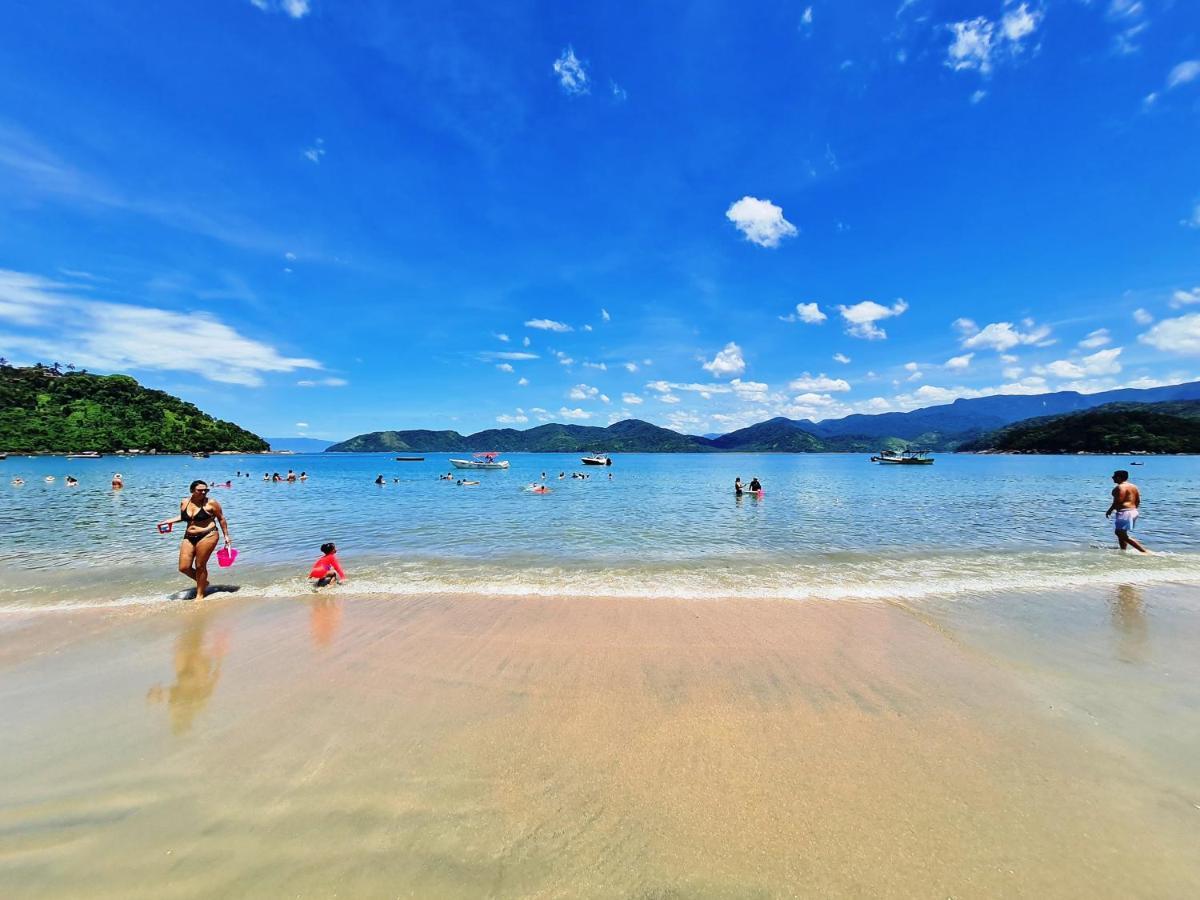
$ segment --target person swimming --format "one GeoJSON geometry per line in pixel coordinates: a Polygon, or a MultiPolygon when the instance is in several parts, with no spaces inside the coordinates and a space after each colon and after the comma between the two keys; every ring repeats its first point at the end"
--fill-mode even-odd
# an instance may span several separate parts
{"type": "Polygon", "coordinates": [[[79,481],[72,476],[68,475],[66,478],[66,486],[73,487],[78,486],[79,481]]]}
{"type": "Polygon", "coordinates": [[[120,473],[114,473],[111,480],[111,487],[114,489],[119,489],[124,487],[123,478],[120,473]]]}
{"type": "Polygon", "coordinates": [[[306,471],[302,471],[299,476],[299,481],[304,482],[308,480],[308,477],[306,471]]]}
{"type": "Polygon", "coordinates": [[[334,543],[330,542],[321,545],[320,550],[322,555],[314,564],[308,577],[315,580],[313,586],[314,590],[334,582],[341,583],[345,581],[347,577],[336,556],[337,549],[334,543]]]}
{"type": "Polygon", "coordinates": [[[14,486],[20,486],[25,484],[24,479],[19,477],[15,477],[11,480],[10,484],[14,486]]]}
{"type": "Polygon", "coordinates": [[[374,482],[377,485],[382,486],[386,485],[386,481],[383,475],[379,474],[374,482]]]}

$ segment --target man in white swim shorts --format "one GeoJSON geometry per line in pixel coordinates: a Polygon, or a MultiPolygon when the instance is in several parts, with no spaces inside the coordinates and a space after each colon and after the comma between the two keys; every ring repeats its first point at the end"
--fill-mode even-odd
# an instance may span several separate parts
{"type": "Polygon", "coordinates": [[[1143,553],[1148,552],[1144,546],[1128,533],[1133,529],[1139,515],[1140,493],[1137,486],[1128,481],[1129,475],[1128,470],[1117,470],[1112,474],[1112,479],[1116,486],[1112,491],[1112,502],[1106,513],[1106,518],[1115,513],[1114,528],[1121,551],[1130,546],[1143,553]]]}

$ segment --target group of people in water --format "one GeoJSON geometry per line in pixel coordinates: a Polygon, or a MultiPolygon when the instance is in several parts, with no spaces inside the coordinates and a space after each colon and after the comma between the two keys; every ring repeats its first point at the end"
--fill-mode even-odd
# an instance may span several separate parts
{"type": "MultiPolygon", "coordinates": [[[[178,571],[196,583],[196,599],[203,599],[209,586],[207,563],[223,536],[225,548],[232,548],[232,539],[224,511],[218,501],[210,498],[210,487],[204,480],[195,480],[189,487],[189,495],[181,501],[177,516],[158,522],[159,533],[171,533],[177,524],[185,525],[179,551],[178,571]]],[[[1145,546],[1131,535],[1140,514],[1140,490],[1129,479],[1128,470],[1118,470],[1113,473],[1112,500],[1105,514],[1107,518],[1114,516],[1114,530],[1121,551],[1131,547],[1142,553],[1149,553],[1145,546]]],[[[346,581],[346,574],[337,557],[337,548],[331,541],[320,546],[321,557],[313,564],[308,576],[315,589],[346,581]]],[[[746,493],[761,495],[763,487],[756,475],[744,486],[739,475],[734,482],[735,495],[739,497],[746,493]]],[[[532,483],[528,489],[537,492],[549,492],[543,472],[541,481],[532,483]]],[[[453,474],[439,475],[439,480],[453,480],[453,474]]],[[[296,480],[305,480],[303,472],[296,480]]],[[[375,483],[383,483],[381,474],[375,483]]],[[[469,483],[459,478],[458,484],[469,483]]],[[[565,471],[558,476],[565,478],[565,471]]]]}

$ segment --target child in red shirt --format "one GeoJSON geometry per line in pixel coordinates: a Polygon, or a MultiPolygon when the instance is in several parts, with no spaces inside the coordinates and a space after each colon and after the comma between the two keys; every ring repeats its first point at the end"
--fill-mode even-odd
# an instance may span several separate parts
{"type": "Polygon", "coordinates": [[[347,578],[336,556],[337,548],[333,543],[325,543],[319,548],[323,555],[314,564],[308,578],[315,579],[314,589],[325,586],[336,580],[339,584],[347,578]]]}

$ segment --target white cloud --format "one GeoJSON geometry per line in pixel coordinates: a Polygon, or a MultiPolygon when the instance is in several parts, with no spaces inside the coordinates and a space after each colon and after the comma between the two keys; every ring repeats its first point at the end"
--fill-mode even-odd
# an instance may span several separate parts
{"type": "Polygon", "coordinates": [[[592,418],[593,413],[579,408],[570,409],[563,407],[557,412],[561,418],[573,420],[584,420],[592,418]]]}
{"type": "Polygon", "coordinates": [[[967,335],[974,334],[979,330],[975,321],[969,318],[961,317],[955,320],[951,325],[962,334],[967,335]]]}
{"type": "Polygon", "coordinates": [[[662,380],[646,383],[646,388],[655,392],[664,393],[670,392],[672,386],[669,382],[662,380]]]}
{"type": "Polygon", "coordinates": [[[149,307],[92,300],[71,294],[68,286],[36,275],[0,269],[0,319],[18,326],[46,330],[40,334],[10,332],[0,336],[0,341],[10,357],[14,351],[43,357],[65,359],[77,365],[108,371],[151,370],[189,372],[216,382],[256,386],[263,383],[262,374],[323,368],[316,360],[282,356],[274,347],[243,335],[207,313],[182,313],[149,307]],[[70,328],[63,328],[63,322],[70,322],[70,328]]]}
{"type": "Polygon", "coordinates": [[[1194,355],[1200,355],[1200,312],[1173,318],[1161,320],[1145,333],[1139,336],[1139,341],[1160,350],[1167,352],[1194,355]]]}
{"type": "Polygon", "coordinates": [[[1176,290],[1173,294],[1169,305],[1174,308],[1200,303],[1200,287],[1196,287],[1190,290],[1176,290]]]}
{"type": "Polygon", "coordinates": [[[618,103],[623,102],[629,97],[626,90],[614,81],[610,79],[610,93],[614,101],[618,103]]]}
{"type": "Polygon", "coordinates": [[[611,400],[609,396],[603,393],[602,392],[599,396],[600,401],[605,404],[610,404],[611,400]]]}
{"type": "Polygon", "coordinates": [[[534,353],[518,351],[486,351],[480,354],[480,358],[486,361],[500,360],[523,361],[538,359],[539,355],[534,353]]]}
{"type": "Polygon", "coordinates": [[[598,363],[585,361],[582,365],[583,367],[601,371],[607,371],[608,368],[606,364],[602,362],[598,363]]]}
{"type": "Polygon", "coordinates": [[[789,382],[788,388],[792,391],[847,392],[851,390],[851,386],[846,380],[838,378],[831,378],[822,373],[814,377],[805,371],[800,377],[789,382]]]}
{"type": "Polygon", "coordinates": [[[634,393],[627,392],[622,394],[622,402],[628,405],[639,405],[644,402],[642,397],[634,393]]]}
{"type": "Polygon", "coordinates": [[[1200,76],[1200,60],[1189,60],[1175,65],[1168,75],[1166,84],[1169,90],[1191,82],[1200,76]]]}
{"type": "Polygon", "coordinates": [[[605,308],[601,308],[600,312],[601,314],[602,321],[607,322],[611,321],[611,316],[609,312],[605,308]]]}
{"type": "Polygon", "coordinates": [[[794,312],[784,316],[779,316],[780,320],[786,322],[803,322],[809,324],[818,324],[824,322],[828,317],[820,308],[816,302],[809,303],[797,303],[794,312]]]}
{"type": "Polygon", "coordinates": [[[317,138],[314,144],[303,151],[303,156],[313,163],[319,164],[326,153],[324,146],[324,140],[321,138],[317,138]]]}
{"type": "Polygon", "coordinates": [[[851,358],[840,352],[833,354],[832,359],[837,362],[841,364],[848,364],[851,362],[851,358]]]}
{"type": "Polygon", "coordinates": [[[1112,348],[1073,360],[1056,360],[1044,366],[1035,366],[1034,371],[1041,375],[1049,374],[1061,378],[1081,378],[1115,374],[1119,373],[1122,368],[1118,360],[1123,348],[1112,348]]]}
{"type": "Polygon", "coordinates": [[[868,340],[879,340],[887,338],[886,332],[876,325],[878,321],[902,314],[907,310],[908,304],[902,299],[898,299],[890,308],[873,301],[865,300],[850,306],[839,305],[838,309],[846,324],[846,333],[852,336],[868,340]]]}
{"type": "Polygon", "coordinates": [[[584,324],[581,330],[585,332],[592,332],[594,327],[590,324],[584,324]]]}
{"type": "Polygon", "coordinates": [[[509,363],[500,363],[495,366],[499,371],[510,373],[514,372],[513,366],[509,363]]]}
{"type": "Polygon", "coordinates": [[[657,398],[662,402],[668,404],[677,404],[680,402],[680,398],[675,395],[667,393],[668,394],[662,394],[657,398]]]}
{"type": "Polygon", "coordinates": [[[783,238],[796,236],[798,229],[784,218],[782,208],[773,204],[768,200],[762,200],[749,196],[745,196],[729,206],[725,215],[749,241],[763,247],[776,248],[783,238]]]}
{"type": "Polygon", "coordinates": [[[517,408],[514,414],[504,414],[496,416],[496,421],[501,424],[521,424],[530,421],[522,408],[517,408]]]}
{"type": "Polygon", "coordinates": [[[633,373],[638,372],[638,367],[637,363],[631,361],[623,364],[623,366],[628,372],[633,373]]]}
{"type": "Polygon", "coordinates": [[[1154,321],[1153,315],[1143,308],[1139,308],[1134,311],[1132,315],[1136,323],[1140,325],[1148,325],[1154,321]]]}
{"type": "Polygon", "coordinates": [[[526,377],[522,377],[518,379],[517,384],[520,386],[529,386],[529,381],[526,377]]]}
{"type": "Polygon", "coordinates": [[[738,376],[744,372],[746,367],[742,354],[741,348],[734,342],[729,342],[724,349],[717,353],[713,360],[702,364],[702,367],[716,377],[738,376]]]}
{"type": "Polygon", "coordinates": [[[982,89],[976,89],[970,96],[969,100],[972,105],[976,105],[982,101],[987,96],[987,91],[982,89]]]}
{"type": "Polygon", "coordinates": [[[954,36],[947,50],[946,65],[955,70],[974,70],[985,76],[990,74],[996,63],[1016,57],[1023,49],[1022,42],[1036,31],[1043,15],[1039,9],[1031,9],[1028,3],[1021,3],[1018,7],[1008,9],[997,22],[982,16],[949,24],[947,28],[954,36]]]}
{"type": "Polygon", "coordinates": [[[568,399],[577,400],[585,400],[597,397],[600,393],[598,388],[584,384],[577,384],[568,391],[568,399]]]}
{"type": "Polygon", "coordinates": [[[344,379],[335,377],[327,377],[327,378],[312,380],[303,380],[297,381],[297,386],[308,388],[311,387],[343,387],[348,385],[348,381],[344,379]]]}
{"type": "Polygon", "coordinates": [[[968,353],[945,360],[944,367],[951,370],[964,370],[969,367],[975,353],[968,353]]]}
{"type": "Polygon", "coordinates": [[[293,424],[298,428],[305,429],[310,427],[308,422],[297,422],[293,424]]]}
{"type": "Polygon", "coordinates": [[[741,400],[745,402],[766,403],[770,398],[768,394],[769,385],[765,383],[752,381],[745,381],[735,378],[730,383],[733,393],[741,400]]]}
{"type": "Polygon", "coordinates": [[[575,360],[565,353],[561,351],[555,351],[555,355],[559,363],[564,366],[570,366],[574,364],[575,360]]]}
{"type": "Polygon", "coordinates": [[[1190,217],[1185,219],[1181,220],[1180,224],[1186,227],[1194,229],[1200,229],[1200,203],[1196,203],[1193,208],[1190,217]]]}
{"type": "Polygon", "coordinates": [[[560,333],[570,332],[574,330],[570,325],[550,319],[533,319],[525,321],[524,325],[529,328],[560,333]]]}
{"type": "Polygon", "coordinates": [[[553,64],[553,71],[557,75],[560,85],[564,92],[571,95],[579,95],[588,93],[590,89],[589,78],[583,63],[576,56],[572,47],[568,46],[562,52],[560,56],[553,64]]]}
{"type": "MultiPolygon", "coordinates": [[[[1019,331],[1011,322],[998,322],[989,324],[982,329],[962,339],[962,346],[967,349],[980,349],[989,348],[999,351],[1005,351],[1019,345],[1048,346],[1050,330],[1047,326],[1036,326],[1031,321],[1025,326],[1031,330],[1025,332],[1019,331]]],[[[962,332],[968,333],[970,329],[965,324],[959,326],[958,322],[969,323],[972,329],[975,325],[968,320],[958,320],[956,324],[962,332]]]]}
{"type": "Polygon", "coordinates": [[[494,336],[500,341],[506,343],[510,341],[509,335],[504,333],[498,333],[494,336]]]}
{"type": "Polygon", "coordinates": [[[531,346],[531,339],[527,336],[525,336],[522,341],[522,345],[527,348],[531,346]]]}
{"type": "Polygon", "coordinates": [[[268,12],[280,11],[294,19],[301,19],[311,11],[310,0],[250,0],[251,4],[261,11],[268,12]]]}
{"type": "Polygon", "coordinates": [[[1111,343],[1111,337],[1107,328],[1100,328],[1089,333],[1085,338],[1080,341],[1078,346],[1084,349],[1095,349],[1111,343]]]}

